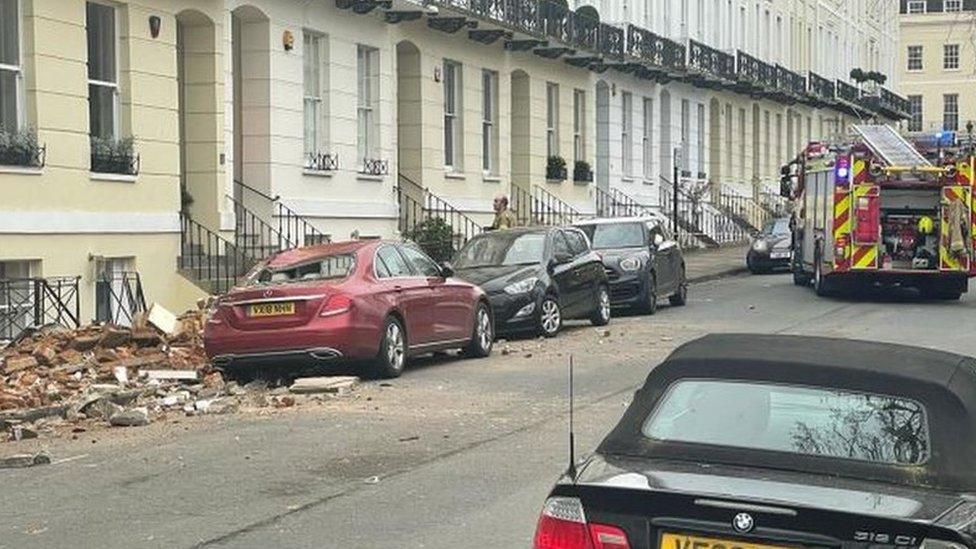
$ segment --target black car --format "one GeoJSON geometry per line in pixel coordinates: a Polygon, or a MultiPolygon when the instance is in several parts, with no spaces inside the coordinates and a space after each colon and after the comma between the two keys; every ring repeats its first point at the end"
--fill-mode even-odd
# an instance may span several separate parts
{"type": "Polygon", "coordinates": [[[580,469],[571,466],[547,499],[537,529],[535,547],[710,549],[742,547],[771,549],[807,547],[857,549],[894,548],[961,549],[976,547],[976,359],[915,347],[826,338],[714,334],[682,346],[651,372],[617,425],[580,469]]]}
{"type": "Polygon", "coordinates": [[[791,264],[791,251],[792,243],[790,223],[789,218],[777,218],[766,222],[760,232],[753,237],[747,256],[747,265],[750,271],[754,274],[769,272],[778,269],[789,269],[791,264]]]}
{"type": "Polygon", "coordinates": [[[470,240],[458,253],[452,266],[457,277],[481,286],[488,295],[493,311],[497,333],[535,331],[547,337],[557,335],[565,319],[588,318],[596,325],[606,325],[611,318],[608,281],[599,256],[591,250],[583,233],[575,228],[542,227],[538,228],[519,228],[483,233],[470,240]]]}
{"type": "Polygon", "coordinates": [[[684,258],[680,246],[671,236],[662,219],[651,217],[634,217],[630,218],[599,219],[587,221],[576,224],[588,237],[594,250],[601,255],[610,283],[611,303],[613,307],[631,307],[652,315],[655,311],[660,298],[668,297],[673,306],[685,305],[687,298],[687,284],[684,258]]]}

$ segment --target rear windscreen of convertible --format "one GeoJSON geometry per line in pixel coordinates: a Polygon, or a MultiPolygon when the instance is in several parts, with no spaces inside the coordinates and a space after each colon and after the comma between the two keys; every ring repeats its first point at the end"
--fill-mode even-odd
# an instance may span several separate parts
{"type": "Polygon", "coordinates": [[[673,384],[643,424],[642,433],[652,440],[702,444],[857,460],[890,465],[920,465],[928,459],[930,448],[926,412],[922,405],[914,401],[887,396],[847,392],[828,389],[738,381],[704,380],[684,380],[673,384]]]}

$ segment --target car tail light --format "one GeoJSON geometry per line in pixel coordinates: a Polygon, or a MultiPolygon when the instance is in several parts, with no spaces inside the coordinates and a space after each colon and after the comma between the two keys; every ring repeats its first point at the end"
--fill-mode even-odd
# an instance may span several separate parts
{"type": "Polygon", "coordinates": [[[534,549],[629,549],[629,542],[624,531],[616,527],[599,524],[587,524],[581,501],[577,498],[569,497],[551,497],[546,502],[539,521],[534,542],[534,549]]]}
{"type": "Polygon", "coordinates": [[[321,311],[320,316],[324,317],[340,315],[349,311],[352,306],[352,301],[350,297],[342,294],[337,294],[330,297],[321,311]]]}

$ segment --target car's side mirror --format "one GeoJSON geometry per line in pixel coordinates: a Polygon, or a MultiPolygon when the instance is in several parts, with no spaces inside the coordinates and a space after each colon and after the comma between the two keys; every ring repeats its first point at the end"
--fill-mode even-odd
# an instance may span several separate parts
{"type": "Polygon", "coordinates": [[[442,277],[447,278],[455,275],[455,271],[452,265],[448,262],[443,262],[440,266],[440,272],[442,277]]]}
{"type": "Polygon", "coordinates": [[[663,235],[659,234],[655,234],[653,238],[653,243],[655,248],[660,248],[665,241],[663,235]]]}

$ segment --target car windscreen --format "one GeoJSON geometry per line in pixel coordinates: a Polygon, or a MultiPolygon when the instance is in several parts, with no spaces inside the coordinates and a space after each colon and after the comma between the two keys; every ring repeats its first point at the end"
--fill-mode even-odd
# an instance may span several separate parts
{"type": "Polygon", "coordinates": [[[487,234],[471,240],[460,251],[454,263],[455,268],[469,268],[487,266],[532,264],[543,262],[544,256],[546,235],[542,233],[528,233],[500,231],[487,234]]]}
{"type": "Polygon", "coordinates": [[[587,236],[592,244],[592,249],[607,249],[641,247],[645,245],[644,229],[641,223],[635,222],[611,223],[586,224],[579,227],[587,236]]]}
{"type": "Polygon", "coordinates": [[[763,227],[763,233],[778,236],[787,235],[791,232],[788,219],[775,219],[767,222],[763,227]]]}
{"type": "Polygon", "coordinates": [[[300,264],[274,268],[266,266],[259,269],[246,281],[248,286],[276,284],[320,280],[331,280],[347,278],[354,271],[356,263],[354,254],[337,254],[324,256],[300,264]]]}
{"type": "Polygon", "coordinates": [[[682,380],[673,384],[644,422],[641,434],[653,440],[713,445],[754,450],[783,452],[809,456],[857,460],[886,465],[921,465],[928,459],[930,448],[926,409],[918,402],[890,396],[856,393],[830,389],[725,380],[682,380]]]}

